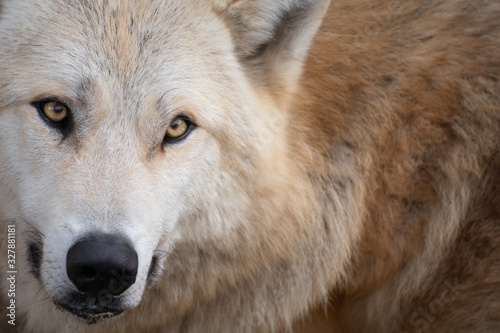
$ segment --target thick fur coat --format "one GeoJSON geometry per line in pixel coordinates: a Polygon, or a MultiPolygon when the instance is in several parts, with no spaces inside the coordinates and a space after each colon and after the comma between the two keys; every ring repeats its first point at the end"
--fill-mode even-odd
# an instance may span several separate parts
{"type": "MultiPolygon", "coordinates": [[[[23,332],[500,332],[500,5],[499,1],[444,0],[416,1],[328,0],[196,0],[138,1],[0,0],[0,229],[5,236],[7,223],[17,225],[17,328],[23,332]],[[65,309],[87,309],[69,296],[75,289],[67,275],[66,256],[72,244],[92,233],[120,234],[129,239],[139,258],[136,282],[112,303],[124,313],[113,318],[81,320],[65,309]],[[59,100],[71,110],[71,126],[60,131],[36,111],[37,100],[59,100]],[[196,126],[181,143],[165,144],[165,129],[178,113],[192,119],[196,126]]],[[[6,272],[6,241],[2,241],[1,276],[6,272]]],[[[6,305],[8,285],[3,277],[1,299],[6,305]]],[[[13,329],[2,321],[0,328],[13,329]]]]}

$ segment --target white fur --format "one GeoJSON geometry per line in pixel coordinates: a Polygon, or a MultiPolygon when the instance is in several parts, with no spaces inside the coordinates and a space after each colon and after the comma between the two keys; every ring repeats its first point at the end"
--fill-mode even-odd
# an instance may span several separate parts
{"type": "MultiPolygon", "coordinates": [[[[259,8],[246,13],[252,19],[244,24],[253,30],[236,37],[226,25],[235,15],[223,13],[220,6],[213,10],[208,2],[176,0],[143,4],[139,2],[111,1],[106,6],[100,1],[77,2],[57,0],[2,1],[0,27],[0,220],[15,220],[19,228],[19,246],[26,247],[28,233],[39,234],[43,242],[42,285],[31,276],[22,256],[23,268],[18,275],[24,280],[19,285],[19,314],[25,321],[25,332],[71,332],[85,330],[85,326],[66,313],[56,310],[52,302],[75,288],[66,274],[65,260],[68,250],[78,239],[91,232],[121,234],[130,239],[139,259],[137,282],[122,295],[124,306],[133,309],[107,324],[89,327],[89,331],[107,331],[112,327],[162,327],[174,331],[181,328],[179,321],[185,314],[202,311],[192,297],[198,292],[197,275],[188,274],[191,269],[201,275],[197,250],[213,251],[242,257],[241,272],[228,266],[220,274],[220,284],[230,289],[253,275],[271,281],[276,280],[276,271],[259,271],[277,261],[288,251],[297,251],[293,243],[303,241],[294,232],[295,225],[283,226],[285,237],[293,240],[289,250],[283,246],[284,241],[261,239],[272,228],[261,221],[248,220],[248,216],[257,216],[254,196],[264,189],[272,196],[275,187],[293,184],[294,175],[286,157],[284,126],[286,119],[279,102],[249,74],[256,65],[241,61],[241,53],[248,51],[240,43],[247,38],[266,39],[282,11],[297,7],[297,1],[274,2],[262,1],[259,8]],[[72,107],[76,130],[65,140],[43,122],[30,102],[46,96],[58,96],[72,107]],[[179,110],[191,114],[199,125],[183,143],[162,148],[160,144],[169,121],[179,110]],[[161,300],[145,292],[147,272],[152,256],[162,252],[160,265],[169,271],[157,287],[169,297],[161,300]],[[265,253],[263,262],[255,257],[261,255],[252,247],[246,252],[244,242],[276,242],[276,253],[265,253]],[[184,262],[180,282],[171,268],[184,262]],[[179,244],[187,248],[180,259],[172,257],[179,244]],[[242,185],[242,178],[253,178],[254,185],[242,185]],[[163,312],[147,310],[155,306],[164,308],[163,312]],[[258,36],[263,27],[267,36],[258,36]],[[133,16],[135,27],[128,28],[133,16]],[[191,253],[188,244],[196,244],[191,253]],[[253,168],[263,169],[257,175],[253,168]],[[140,302],[144,308],[135,311],[140,302]]],[[[279,52],[278,46],[265,55],[277,80],[288,86],[286,94],[292,93],[310,42],[326,6],[318,0],[317,10],[303,23],[304,33],[288,36],[287,52],[279,52]]],[[[219,292],[214,273],[209,273],[210,287],[201,294],[198,302],[207,302],[219,292]]],[[[268,314],[256,312],[256,328],[274,325],[268,314]]],[[[187,325],[202,332],[209,319],[198,313],[197,320],[187,325]]],[[[265,289],[251,277],[248,283],[254,286],[256,299],[266,298],[265,289]]],[[[339,244],[339,276],[349,255],[339,244]]],[[[316,296],[301,300],[292,312],[301,313],[316,296]]],[[[341,226],[338,240],[356,237],[341,226]]],[[[280,210],[280,204],[271,203],[270,210],[280,210]]],[[[304,196],[315,195],[304,188],[304,196]]],[[[293,269],[287,269],[284,275],[293,274],[293,269]]]]}

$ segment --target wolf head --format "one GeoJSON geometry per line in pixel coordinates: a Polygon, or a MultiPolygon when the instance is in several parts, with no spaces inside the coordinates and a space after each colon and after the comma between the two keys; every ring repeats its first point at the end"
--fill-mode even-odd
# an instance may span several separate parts
{"type": "MultiPolygon", "coordinates": [[[[287,148],[287,108],[290,96],[294,94],[308,48],[329,1],[320,0],[248,1],[213,0],[126,1],[0,0],[0,221],[14,221],[19,227],[18,241],[25,284],[19,286],[20,299],[28,304],[41,299],[91,323],[136,307],[146,298],[145,289],[161,284],[170,293],[167,301],[175,316],[197,304],[213,298],[221,288],[238,283],[275,262],[299,242],[301,227],[294,219],[303,208],[298,202],[290,212],[290,192],[313,195],[297,181],[292,159],[287,148]]],[[[37,326],[45,312],[26,305],[27,325],[37,326]]]]}

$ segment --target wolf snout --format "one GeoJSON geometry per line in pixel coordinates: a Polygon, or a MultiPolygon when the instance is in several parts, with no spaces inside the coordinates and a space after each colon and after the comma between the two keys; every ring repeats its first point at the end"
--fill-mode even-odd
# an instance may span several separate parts
{"type": "Polygon", "coordinates": [[[83,293],[96,296],[102,292],[108,292],[115,296],[122,294],[125,291],[135,282],[138,268],[138,257],[136,252],[127,240],[123,237],[118,235],[104,234],[100,234],[87,237],[75,243],[69,250],[67,254],[66,267],[68,277],[77,289],[83,293]]]}

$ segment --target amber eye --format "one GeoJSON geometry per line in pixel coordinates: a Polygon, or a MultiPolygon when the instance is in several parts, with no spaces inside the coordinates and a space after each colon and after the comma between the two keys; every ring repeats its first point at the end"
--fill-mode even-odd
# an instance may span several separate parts
{"type": "Polygon", "coordinates": [[[173,143],[182,140],[187,137],[193,126],[193,124],[190,120],[185,117],[177,117],[168,126],[164,140],[164,143],[173,143]]]}
{"type": "Polygon", "coordinates": [[[71,117],[71,111],[69,107],[65,104],[61,102],[56,98],[48,98],[32,102],[31,105],[36,108],[42,120],[46,122],[49,126],[58,130],[66,137],[72,130],[73,124],[71,117]]]}
{"type": "Polygon", "coordinates": [[[68,116],[68,111],[66,106],[59,102],[55,101],[49,101],[42,104],[41,107],[43,114],[51,121],[57,123],[59,123],[65,120],[68,116]]]}

